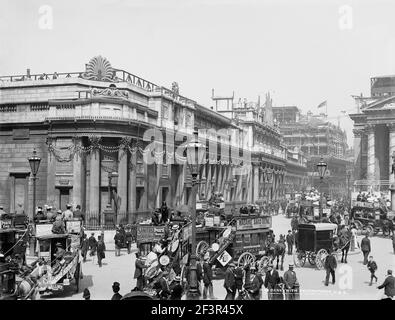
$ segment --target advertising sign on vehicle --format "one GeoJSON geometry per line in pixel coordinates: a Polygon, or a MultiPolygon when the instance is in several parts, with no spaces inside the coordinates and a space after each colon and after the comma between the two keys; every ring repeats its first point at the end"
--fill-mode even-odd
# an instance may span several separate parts
{"type": "Polygon", "coordinates": [[[52,230],[53,224],[51,223],[49,224],[36,224],[36,234],[35,232],[36,237],[42,237],[40,236],[50,235],[52,234],[52,230]]]}
{"type": "Polygon", "coordinates": [[[222,266],[226,266],[232,259],[231,255],[226,251],[224,251],[217,259],[221,264],[222,266]]]}
{"type": "Polygon", "coordinates": [[[254,218],[246,217],[241,217],[237,219],[237,230],[254,229],[266,228],[270,228],[271,226],[271,219],[270,215],[265,217],[258,217],[254,218]]]}
{"type": "Polygon", "coordinates": [[[144,225],[141,225],[137,226],[137,241],[141,243],[148,242],[154,242],[158,241],[163,237],[164,233],[164,226],[154,226],[144,225]]]}

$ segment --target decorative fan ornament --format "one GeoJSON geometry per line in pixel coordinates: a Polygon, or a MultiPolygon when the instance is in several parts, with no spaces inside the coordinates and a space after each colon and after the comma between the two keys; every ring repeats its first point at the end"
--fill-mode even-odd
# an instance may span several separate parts
{"type": "Polygon", "coordinates": [[[84,77],[85,78],[90,80],[103,81],[112,81],[114,77],[114,71],[109,61],[105,58],[101,56],[96,56],[90,60],[86,67],[86,71],[84,77]]]}

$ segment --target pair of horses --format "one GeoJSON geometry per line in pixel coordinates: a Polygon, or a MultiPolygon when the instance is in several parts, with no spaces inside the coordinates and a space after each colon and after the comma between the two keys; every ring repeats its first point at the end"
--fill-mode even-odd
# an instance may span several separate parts
{"type": "Polygon", "coordinates": [[[279,262],[280,264],[280,269],[282,272],[283,268],[283,265],[285,253],[286,252],[285,237],[284,235],[280,235],[280,239],[276,243],[274,239],[269,239],[266,244],[266,249],[267,255],[269,258],[269,262],[272,263],[275,259],[276,261],[276,269],[278,269],[279,267],[279,262]]]}

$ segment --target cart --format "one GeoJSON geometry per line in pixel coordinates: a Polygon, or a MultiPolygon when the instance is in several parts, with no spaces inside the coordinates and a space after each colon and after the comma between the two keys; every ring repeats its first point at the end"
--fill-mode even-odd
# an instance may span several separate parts
{"type": "Polygon", "coordinates": [[[271,225],[271,216],[263,216],[256,213],[250,213],[248,214],[238,215],[225,227],[218,228],[213,230],[206,229],[206,239],[198,242],[196,255],[205,255],[208,251],[210,255],[209,264],[216,265],[217,268],[222,269],[231,261],[236,261],[239,267],[254,263],[259,260],[258,266],[260,269],[264,267],[263,259],[266,253],[266,242],[269,235],[272,234],[271,225]]]}
{"type": "Polygon", "coordinates": [[[330,223],[316,223],[314,224],[311,223],[307,224],[299,224],[297,230],[296,250],[293,256],[294,263],[296,267],[303,267],[307,260],[311,265],[315,266],[320,270],[324,268],[325,259],[328,254],[331,253],[335,254],[337,259],[337,255],[334,244],[334,236],[337,235],[337,225],[330,223]]]}
{"type": "Polygon", "coordinates": [[[393,223],[388,216],[386,208],[385,208],[378,203],[373,203],[357,201],[354,201],[350,216],[354,224],[358,230],[364,231],[368,232],[370,236],[376,235],[381,231],[385,237],[390,234],[390,227],[393,223]]]}

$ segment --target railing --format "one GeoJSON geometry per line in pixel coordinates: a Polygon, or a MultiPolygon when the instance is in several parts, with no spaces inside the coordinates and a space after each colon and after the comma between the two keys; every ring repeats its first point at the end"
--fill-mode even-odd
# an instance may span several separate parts
{"type": "Polygon", "coordinates": [[[116,214],[118,215],[113,214],[110,219],[107,216],[106,218],[104,213],[94,212],[85,212],[85,219],[84,226],[86,230],[102,230],[100,229],[109,230],[114,230],[116,225],[124,224],[122,225],[130,224],[144,220],[151,216],[151,211],[147,210],[146,211],[126,212],[116,214]]]}

